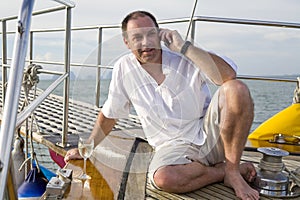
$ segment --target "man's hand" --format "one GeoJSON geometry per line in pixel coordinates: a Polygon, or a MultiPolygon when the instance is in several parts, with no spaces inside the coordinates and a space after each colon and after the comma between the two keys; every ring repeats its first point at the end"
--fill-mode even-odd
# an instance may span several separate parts
{"type": "Polygon", "coordinates": [[[77,148],[73,148],[75,149],[71,149],[68,151],[67,152],[64,158],[64,160],[66,163],[70,160],[75,159],[84,159],[80,156],[79,151],[77,148]]]}
{"type": "Polygon", "coordinates": [[[160,29],[159,35],[162,42],[163,41],[167,47],[171,50],[179,53],[184,43],[184,41],[177,31],[173,30],[165,29],[160,29]]]}
{"type": "MultiPolygon", "coordinates": [[[[228,80],[232,80],[236,78],[236,73],[234,69],[222,58],[212,53],[210,53],[203,49],[197,47],[192,45],[187,49],[189,50],[183,55],[188,58],[208,77],[217,85],[221,85],[228,80]]],[[[159,35],[162,42],[163,41],[170,50],[180,53],[183,46],[185,42],[182,38],[177,31],[173,30],[165,29],[160,29],[159,35]]]]}

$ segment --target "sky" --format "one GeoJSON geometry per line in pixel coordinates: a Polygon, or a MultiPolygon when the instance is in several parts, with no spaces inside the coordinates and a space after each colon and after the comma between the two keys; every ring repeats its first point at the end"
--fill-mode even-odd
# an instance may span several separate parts
{"type": "MultiPolygon", "coordinates": [[[[238,73],[241,75],[257,75],[261,76],[280,75],[300,74],[300,29],[265,27],[209,23],[205,22],[198,22],[196,26],[196,45],[203,48],[208,49],[231,58],[239,67],[238,73]]],[[[111,0],[107,1],[99,0],[73,0],[76,5],[72,13],[72,26],[76,27],[96,25],[104,25],[119,24],[125,15],[134,10],[146,10],[152,12],[158,20],[170,19],[186,17],[190,17],[194,4],[194,0],[153,0],[149,1],[133,0],[111,0]]],[[[198,0],[195,16],[203,16],[233,18],[272,21],[290,22],[300,24],[300,0],[253,0],[249,1],[241,0],[198,0]]],[[[94,55],[97,45],[95,45],[96,37],[94,33],[72,34],[73,47],[80,49],[72,51],[72,59],[76,62],[89,62],[88,59],[94,55]]],[[[43,43],[49,45],[56,49],[56,45],[61,42],[58,36],[49,36],[45,37],[39,36],[40,38],[35,54],[35,58],[50,60],[61,59],[63,52],[57,51],[62,55],[57,55],[49,50],[52,48],[42,47],[43,43]]],[[[48,14],[43,17],[34,17],[32,21],[32,28],[35,29],[49,27],[63,27],[65,14],[62,12],[52,14],[48,14]]],[[[21,4],[21,0],[0,0],[0,18],[18,14],[21,4]]],[[[115,49],[119,48],[121,53],[127,51],[122,43],[119,30],[113,31],[104,33],[104,45],[113,45],[115,49]],[[114,43],[116,39],[120,43],[114,43]]],[[[35,1],[34,10],[38,10],[58,6],[58,3],[50,0],[35,1]]],[[[177,29],[184,36],[187,29],[187,24],[178,26],[172,26],[161,25],[166,28],[177,29]]],[[[8,24],[8,30],[15,30],[15,21],[8,24]]]]}

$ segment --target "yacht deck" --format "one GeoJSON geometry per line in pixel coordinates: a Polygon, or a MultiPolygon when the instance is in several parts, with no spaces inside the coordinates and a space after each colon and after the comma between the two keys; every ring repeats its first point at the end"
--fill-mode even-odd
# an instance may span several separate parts
{"type": "MultiPolygon", "coordinates": [[[[151,156],[152,149],[142,138],[143,134],[139,120],[134,115],[127,119],[119,120],[119,121],[110,135],[104,145],[96,148],[87,166],[87,173],[93,177],[86,188],[86,183],[76,180],[76,175],[82,172],[83,160],[72,161],[65,166],[73,170],[73,180],[71,184],[70,191],[66,193],[65,199],[81,199],[84,195],[88,199],[116,199],[117,195],[119,199],[132,199],[131,197],[138,194],[143,196],[147,199],[237,199],[232,189],[225,186],[221,183],[213,184],[199,190],[181,195],[168,193],[154,189],[150,185],[146,178],[147,172],[147,165],[151,156]],[[109,152],[114,150],[107,145],[112,145],[125,152],[112,152],[119,155],[124,154],[124,159],[117,159],[116,161],[112,158],[106,155],[106,159],[119,166],[119,168],[110,167],[101,159],[103,149],[109,152]],[[134,165],[143,163],[143,171],[138,173],[131,172],[134,165]],[[135,159],[139,152],[143,156],[135,159]],[[128,159],[130,162],[128,166],[128,159]]],[[[67,150],[77,146],[77,132],[90,132],[92,129],[99,110],[99,108],[80,102],[70,102],[69,115],[69,129],[67,137],[69,146],[65,148],[58,147],[56,143],[61,141],[62,111],[63,113],[61,96],[51,95],[35,110],[36,121],[40,131],[34,130],[33,137],[36,142],[44,146],[44,150],[48,148],[63,156],[64,156],[67,150]]],[[[242,161],[253,162],[256,166],[262,156],[257,151],[244,151],[242,161]]],[[[299,167],[300,157],[291,155],[283,159],[286,166],[291,170],[293,170],[299,167]]],[[[261,197],[261,199],[272,199],[267,197],[261,197]]],[[[48,155],[46,160],[50,160],[48,155]]],[[[250,149],[255,150],[255,148],[250,149]]]]}

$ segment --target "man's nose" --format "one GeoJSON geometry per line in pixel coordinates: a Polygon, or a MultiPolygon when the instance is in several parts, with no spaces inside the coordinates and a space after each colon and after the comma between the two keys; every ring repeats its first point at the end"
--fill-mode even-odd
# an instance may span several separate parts
{"type": "Polygon", "coordinates": [[[145,37],[144,35],[142,41],[142,45],[144,45],[144,46],[149,44],[150,38],[149,40],[149,36],[148,38],[145,34],[145,37]]]}

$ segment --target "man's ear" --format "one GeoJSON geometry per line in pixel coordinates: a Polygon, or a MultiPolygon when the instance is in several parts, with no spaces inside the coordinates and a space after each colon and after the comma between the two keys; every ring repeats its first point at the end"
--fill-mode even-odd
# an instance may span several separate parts
{"type": "Polygon", "coordinates": [[[130,46],[128,41],[126,37],[123,37],[123,40],[128,49],[130,49],[130,46]]]}

